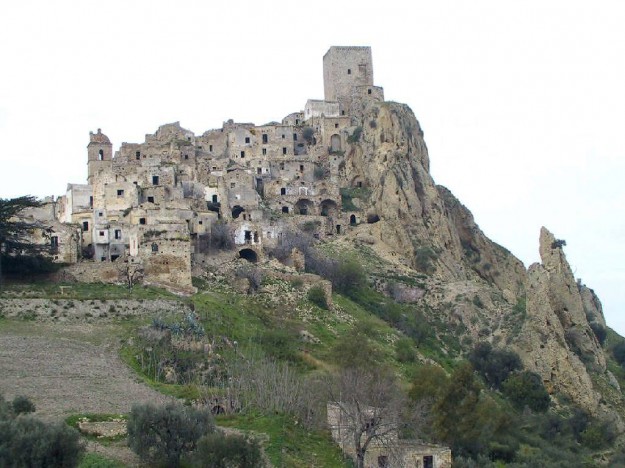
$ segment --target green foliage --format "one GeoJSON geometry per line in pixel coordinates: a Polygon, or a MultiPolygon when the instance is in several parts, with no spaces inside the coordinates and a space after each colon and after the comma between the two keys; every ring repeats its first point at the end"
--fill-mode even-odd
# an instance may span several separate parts
{"type": "Polygon", "coordinates": [[[490,343],[486,342],[479,342],[467,357],[475,369],[484,379],[491,388],[499,389],[508,376],[513,372],[521,369],[522,365],[519,356],[515,353],[511,351],[494,349],[490,343]]]}
{"type": "Polygon", "coordinates": [[[300,362],[296,345],[296,334],[288,330],[276,328],[270,328],[263,332],[263,333],[259,339],[260,344],[267,355],[281,361],[288,361],[294,363],[300,362]]]}
{"type": "Polygon", "coordinates": [[[15,397],[12,402],[12,407],[14,414],[18,415],[21,414],[26,414],[34,412],[36,410],[35,406],[29,398],[20,395],[15,397]]]}
{"type": "Polygon", "coordinates": [[[198,442],[196,450],[191,458],[191,466],[205,468],[228,468],[232,467],[243,468],[263,468],[265,465],[259,443],[254,439],[247,438],[243,436],[234,434],[226,435],[220,432],[216,432],[202,437],[198,442]]]}
{"type": "Polygon", "coordinates": [[[383,361],[384,357],[379,348],[375,346],[363,330],[355,327],[338,341],[333,348],[331,354],[335,362],[342,368],[371,369],[383,361]]]}
{"type": "Polygon", "coordinates": [[[361,137],[363,129],[362,126],[357,126],[359,127],[356,127],[351,135],[349,135],[347,139],[348,143],[355,143],[359,141],[361,137]]]}
{"type": "Polygon", "coordinates": [[[119,461],[110,459],[101,455],[97,453],[86,453],[77,468],[123,468],[125,465],[119,461]]]}
{"type": "Polygon", "coordinates": [[[84,446],[80,441],[80,437],[78,432],[62,423],[54,424],[47,424],[29,415],[18,414],[27,406],[28,399],[21,397],[10,404],[0,394],[0,466],[17,467],[76,467],[84,452],[84,446]],[[16,406],[20,410],[17,415],[14,410],[16,406]]]}
{"type": "Polygon", "coordinates": [[[529,371],[524,371],[510,375],[503,383],[502,390],[505,395],[517,409],[522,410],[527,407],[536,412],[546,412],[550,403],[550,398],[539,375],[529,371]]]}
{"type": "Polygon", "coordinates": [[[308,300],[322,309],[327,310],[329,309],[329,305],[327,299],[325,290],[320,286],[313,286],[308,290],[307,295],[308,300]]]}
{"type": "Polygon", "coordinates": [[[415,263],[418,270],[425,273],[430,274],[435,271],[434,261],[438,258],[438,254],[430,247],[418,247],[415,253],[415,263]]]}
{"type": "Polygon", "coordinates": [[[416,402],[426,400],[433,402],[437,400],[440,395],[445,393],[449,382],[449,378],[445,372],[441,367],[431,364],[424,364],[417,369],[412,379],[412,386],[409,392],[409,396],[411,400],[416,402]]]}
{"type": "Polygon", "coordinates": [[[565,240],[561,239],[556,239],[552,242],[551,247],[552,249],[556,249],[558,248],[560,249],[567,244],[565,240]]]}
{"type": "Polygon", "coordinates": [[[353,199],[357,198],[365,202],[370,198],[371,193],[370,189],[363,187],[354,187],[350,188],[341,188],[340,191],[342,199],[342,205],[343,211],[360,211],[360,209],[353,203],[353,199]]]}
{"type": "Polygon", "coordinates": [[[411,339],[407,338],[400,338],[395,344],[395,350],[396,358],[399,362],[406,363],[411,363],[415,361],[416,357],[415,349],[414,348],[415,344],[411,339]]]}
{"type": "Polygon", "coordinates": [[[581,434],[580,440],[583,445],[593,450],[603,449],[611,445],[614,441],[616,437],[616,431],[613,423],[606,421],[593,421],[581,434]]]}
{"type": "Polygon", "coordinates": [[[145,461],[157,464],[163,463],[170,467],[176,467],[180,465],[181,456],[195,449],[198,441],[201,437],[214,431],[214,422],[208,410],[187,407],[174,403],[169,403],[163,406],[157,406],[149,403],[133,405],[128,418],[128,443],[131,449],[145,461]]]}
{"type": "Polygon", "coordinates": [[[590,322],[590,327],[601,346],[603,346],[607,337],[607,332],[606,328],[602,325],[598,323],[594,322],[590,322]]]}
{"type": "Polygon", "coordinates": [[[625,367],[625,341],[620,341],[613,346],[612,351],[615,360],[623,367],[625,367]]]}

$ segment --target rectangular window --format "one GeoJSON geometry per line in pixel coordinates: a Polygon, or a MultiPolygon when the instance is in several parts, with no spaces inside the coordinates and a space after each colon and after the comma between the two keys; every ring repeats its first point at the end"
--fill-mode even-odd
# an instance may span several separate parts
{"type": "Polygon", "coordinates": [[[250,137],[245,137],[245,143],[248,144],[250,143],[250,137]]]}
{"type": "Polygon", "coordinates": [[[287,153],[287,148],[285,147],[283,147],[283,155],[286,155],[287,153]]]}
{"type": "Polygon", "coordinates": [[[54,252],[57,248],[58,249],[59,242],[58,240],[58,236],[52,236],[50,239],[51,244],[51,248],[54,252]]]}
{"type": "Polygon", "coordinates": [[[99,235],[100,237],[104,237],[105,233],[105,231],[99,231],[99,235]]]}
{"type": "Polygon", "coordinates": [[[267,149],[265,148],[262,149],[262,154],[265,155],[267,154],[267,149]]]}
{"type": "Polygon", "coordinates": [[[285,134],[282,134],[282,139],[285,139],[285,134]]]}
{"type": "Polygon", "coordinates": [[[283,162],[281,162],[280,165],[280,170],[284,170],[285,168],[285,166],[283,162]]]}
{"type": "Polygon", "coordinates": [[[235,182],[231,182],[230,187],[231,188],[235,188],[236,185],[235,182]]]}
{"type": "Polygon", "coordinates": [[[141,158],[141,156],[140,151],[136,151],[136,160],[140,160],[141,158]]]}
{"type": "Polygon", "coordinates": [[[216,171],[217,169],[217,167],[216,166],[212,166],[212,171],[216,171]]]}
{"type": "Polygon", "coordinates": [[[159,176],[152,176],[152,185],[158,185],[159,183],[159,176]]]}
{"type": "Polygon", "coordinates": [[[154,203],[154,197],[152,196],[148,196],[147,199],[148,203],[154,203]]]}
{"type": "Polygon", "coordinates": [[[213,145],[209,145],[209,151],[212,152],[213,150],[213,145]]]}
{"type": "Polygon", "coordinates": [[[348,75],[352,74],[351,73],[351,69],[348,69],[347,72],[348,75]]]}
{"type": "Polygon", "coordinates": [[[89,207],[92,208],[93,208],[93,196],[90,196],[89,201],[89,207]]]}
{"type": "Polygon", "coordinates": [[[293,140],[296,141],[297,141],[298,137],[297,138],[297,133],[293,133],[293,140]]]}
{"type": "Polygon", "coordinates": [[[336,127],[334,128],[336,128],[340,127],[339,126],[338,122],[337,124],[336,122],[334,126],[336,127]]]}
{"type": "Polygon", "coordinates": [[[82,228],[83,232],[88,231],[89,229],[89,223],[86,221],[85,220],[82,224],[82,228]]]}
{"type": "Polygon", "coordinates": [[[98,212],[98,216],[101,217],[103,217],[103,212],[99,211],[101,212],[98,212]]]}
{"type": "Polygon", "coordinates": [[[264,144],[268,143],[268,136],[267,134],[263,134],[262,137],[262,141],[264,144]]]}
{"type": "Polygon", "coordinates": [[[114,237],[116,239],[121,239],[122,235],[121,237],[121,230],[115,230],[114,237]]]}
{"type": "Polygon", "coordinates": [[[140,218],[139,220],[139,224],[141,225],[145,225],[146,223],[146,218],[140,218]]]}
{"type": "Polygon", "coordinates": [[[240,157],[243,158],[245,157],[245,151],[241,151],[240,153],[240,157]]]}
{"type": "Polygon", "coordinates": [[[117,190],[117,196],[119,197],[123,197],[124,193],[124,190],[117,190]]]}
{"type": "Polygon", "coordinates": [[[300,165],[300,167],[299,167],[301,172],[305,171],[304,170],[304,165],[300,165]]]}

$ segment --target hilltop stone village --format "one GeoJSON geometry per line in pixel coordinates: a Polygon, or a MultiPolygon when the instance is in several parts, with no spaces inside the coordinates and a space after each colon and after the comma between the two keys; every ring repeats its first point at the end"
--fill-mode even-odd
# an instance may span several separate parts
{"type": "Polygon", "coordinates": [[[345,169],[351,144],[358,139],[362,128],[355,126],[354,113],[368,100],[384,101],[383,88],[374,85],[371,49],[367,47],[331,47],[323,58],[324,100],[307,100],[303,111],[291,113],[278,122],[258,126],[251,123],[224,122],[222,127],[196,135],[176,122],[161,126],[154,134],[147,134],[144,143],[123,143],[115,153],[110,139],[99,129],[90,133],[87,149],[88,173],[87,184],[68,184],[66,194],[56,199],[47,199],[43,207],[29,213],[36,219],[52,226],[50,247],[56,261],[75,265],[74,272],[86,281],[117,281],[118,274],[110,263],[121,262],[130,263],[141,269],[145,282],[184,291],[191,288],[192,266],[201,266],[216,249],[212,242],[217,230],[231,237],[239,257],[255,262],[264,255],[265,250],[279,244],[285,234],[298,226],[318,238],[341,235],[362,221],[361,214],[352,203],[343,203],[341,190],[364,186],[365,176],[345,169]]]}

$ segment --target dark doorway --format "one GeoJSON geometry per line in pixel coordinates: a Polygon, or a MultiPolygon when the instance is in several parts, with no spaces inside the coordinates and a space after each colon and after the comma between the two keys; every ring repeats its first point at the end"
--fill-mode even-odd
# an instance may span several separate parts
{"type": "Polygon", "coordinates": [[[433,456],[424,456],[423,459],[423,468],[434,468],[434,463],[433,456]]]}
{"type": "Polygon", "coordinates": [[[353,213],[350,217],[350,225],[356,225],[357,222],[356,217],[353,213]]]}
{"type": "Polygon", "coordinates": [[[251,249],[242,249],[239,253],[239,257],[248,261],[252,263],[256,263],[258,261],[258,257],[255,251],[251,249]]]}

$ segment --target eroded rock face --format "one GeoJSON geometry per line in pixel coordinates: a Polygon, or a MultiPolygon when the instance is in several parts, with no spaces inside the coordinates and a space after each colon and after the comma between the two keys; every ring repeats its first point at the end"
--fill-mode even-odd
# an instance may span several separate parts
{"type": "Polygon", "coordinates": [[[586,313],[604,319],[598,300],[586,287],[578,287],[562,249],[562,244],[543,226],[540,235],[540,253],[543,264],[534,264],[529,268],[526,288],[527,298],[527,316],[520,336],[515,346],[527,367],[540,375],[552,391],[562,392],[583,408],[596,413],[601,396],[594,390],[588,369],[600,373],[606,372],[605,355],[590,326],[586,313]]]}

